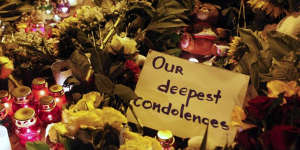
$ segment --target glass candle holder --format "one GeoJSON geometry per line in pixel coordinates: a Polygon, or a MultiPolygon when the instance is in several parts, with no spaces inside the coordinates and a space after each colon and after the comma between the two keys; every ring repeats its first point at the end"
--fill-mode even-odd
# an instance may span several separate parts
{"type": "Polygon", "coordinates": [[[40,98],[44,96],[47,96],[48,94],[48,85],[45,79],[43,78],[38,77],[38,78],[33,79],[32,84],[32,93],[34,97],[34,101],[37,105],[38,103],[40,98]]]}
{"type": "Polygon", "coordinates": [[[157,138],[157,139],[160,143],[163,148],[163,150],[174,150],[174,147],[173,146],[175,142],[175,140],[171,131],[169,130],[162,130],[158,131],[156,138],[157,138]]]}
{"type": "Polygon", "coordinates": [[[13,113],[12,105],[13,101],[11,96],[8,91],[4,90],[0,90],[0,103],[4,105],[7,111],[7,113],[11,116],[13,113]]]}
{"type": "Polygon", "coordinates": [[[21,86],[14,89],[13,88],[12,95],[13,102],[12,106],[13,112],[16,112],[18,109],[23,108],[31,108],[35,109],[34,101],[33,100],[33,96],[30,88],[26,86],[21,86]]]}
{"type": "Polygon", "coordinates": [[[60,109],[64,106],[62,105],[65,105],[67,101],[66,102],[66,97],[62,86],[57,84],[53,85],[49,88],[50,93],[48,94],[51,96],[55,99],[57,105],[60,109]]]}
{"type": "Polygon", "coordinates": [[[18,110],[17,110],[14,115],[15,130],[15,134],[17,135],[19,139],[21,144],[25,146],[26,142],[32,142],[41,140],[41,130],[40,123],[36,116],[35,111],[34,109],[30,108],[22,108],[18,110]]]}
{"type": "Polygon", "coordinates": [[[7,130],[7,128],[1,125],[0,126],[0,136],[1,146],[1,150],[11,150],[11,146],[7,130]]]}
{"type": "Polygon", "coordinates": [[[61,121],[61,110],[56,104],[55,99],[51,96],[44,96],[43,98],[42,96],[39,102],[38,113],[39,118],[44,126],[46,127],[48,124],[57,122],[61,121]]]}
{"type": "Polygon", "coordinates": [[[58,0],[57,9],[56,11],[58,15],[62,18],[65,18],[70,16],[70,2],[69,4],[68,0],[58,0]]]}

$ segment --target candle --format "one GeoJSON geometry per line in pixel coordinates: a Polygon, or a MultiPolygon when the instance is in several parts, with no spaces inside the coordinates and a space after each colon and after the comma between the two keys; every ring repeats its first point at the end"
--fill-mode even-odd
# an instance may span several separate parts
{"type": "Polygon", "coordinates": [[[41,120],[44,126],[46,126],[51,123],[59,122],[61,119],[61,110],[56,104],[56,103],[55,99],[51,96],[43,96],[45,97],[41,97],[39,103],[38,115],[40,120],[41,120]]]}
{"type": "Polygon", "coordinates": [[[49,89],[50,91],[49,95],[53,97],[55,100],[59,108],[63,108],[61,107],[66,104],[66,99],[64,91],[62,86],[57,84],[54,84],[56,85],[52,85],[49,89]]]}
{"type": "Polygon", "coordinates": [[[175,140],[171,131],[169,130],[159,130],[157,134],[157,139],[160,143],[163,148],[163,150],[174,150],[173,143],[174,145],[175,140]]]}
{"type": "Polygon", "coordinates": [[[68,1],[64,0],[59,0],[57,8],[58,15],[63,18],[69,17],[70,13],[69,15],[70,11],[70,5],[68,1]]]}
{"type": "Polygon", "coordinates": [[[8,91],[4,90],[0,90],[0,103],[4,105],[9,115],[12,115],[13,113],[12,105],[13,101],[11,97],[11,96],[8,91]]]}
{"type": "Polygon", "coordinates": [[[25,146],[26,142],[32,142],[41,140],[41,134],[40,136],[41,130],[41,129],[39,121],[36,116],[34,109],[30,108],[22,108],[18,110],[17,110],[14,115],[15,129],[15,133],[18,137],[20,141],[21,144],[25,146]]]}
{"type": "Polygon", "coordinates": [[[5,127],[1,125],[0,126],[0,136],[1,146],[1,150],[11,150],[11,146],[8,134],[6,127],[5,127]]]}
{"type": "Polygon", "coordinates": [[[34,97],[34,101],[37,105],[38,103],[40,98],[44,96],[47,96],[48,94],[48,85],[45,79],[38,77],[39,78],[35,78],[32,82],[32,92],[34,97]]]}
{"type": "MultiPolygon", "coordinates": [[[[63,60],[59,60],[55,62],[51,65],[51,71],[52,69],[53,76],[56,82],[56,84],[63,85],[65,81],[68,77],[72,76],[72,74],[71,63],[69,61],[63,60]]],[[[68,87],[64,87],[64,91],[66,92],[70,90],[71,88],[72,87],[66,88],[68,87]]]]}
{"type": "Polygon", "coordinates": [[[12,94],[13,102],[12,106],[13,112],[16,112],[18,109],[23,108],[29,108],[29,107],[34,109],[35,107],[33,99],[33,96],[30,88],[26,86],[21,86],[14,89],[13,88],[12,94]]]}

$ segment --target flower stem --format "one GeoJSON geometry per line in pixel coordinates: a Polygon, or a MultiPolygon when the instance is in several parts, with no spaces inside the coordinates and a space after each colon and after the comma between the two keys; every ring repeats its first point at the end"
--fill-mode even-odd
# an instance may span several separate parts
{"type": "Polygon", "coordinates": [[[16,87],[20,87],[20,85],[16,79],[10,74],[8,77],[10,81],[11,80],[16,87]]]}
{"type": "Polygon", "coordinates": [[[114,25],[113,26],[113,27],[107,35],[102,43],[101,47],[99,48],[102,50],[105,48],[106,44],[111,37],[115,32],[115,28],[119,25],[120,22],[123,17],[123,14],[121,14],[118,18],[114,25]]]}

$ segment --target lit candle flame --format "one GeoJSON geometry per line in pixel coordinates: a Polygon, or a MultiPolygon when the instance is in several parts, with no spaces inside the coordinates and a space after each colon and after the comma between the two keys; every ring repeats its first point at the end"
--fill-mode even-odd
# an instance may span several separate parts
{"type": "Polygon", "coordinates": [[[60,98],[55,98],[56,103],[59,103],[60,102],[60,98]]]}
{"type": "Polygon", "coordinates": [[[62,7],[61,10],[63,13],[67,13],[69,8],[67,7],[62,7]]]}
{"type": "Polygon", "coordinates": [[[191,58],[193,57],[189,58],[189,61],[192,62],[198,63],[199,61],[195,58],[191,58]]]}
{"type": "Polygon", "coordinates": [[[4,103],[4,106],[7,108],[9,108],[10,105],[8,103],[4,103]]]}
{"type": "Polygon", "coordinates": [[[41,95],[39,96],[43,96],[47,93],[43,90],[41,90],[39,94],[41,95]]]}

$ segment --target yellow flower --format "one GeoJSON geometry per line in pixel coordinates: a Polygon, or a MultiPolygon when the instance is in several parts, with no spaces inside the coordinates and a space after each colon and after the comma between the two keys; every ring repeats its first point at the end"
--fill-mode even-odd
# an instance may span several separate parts
{"type": "Polygon", "coordinates": [[[250,128],[255,127],[255,125],[245,123],[242,121],[246,119],[246,115],[244,111],[241,107],[237,106],[235,106],[232,113],[232,119],[231,126],[235,127],[239,127],[243,130],[249,129],[250,128]]]}
{"type": "Polygon", "coordinates": [[[161,150],[162,148],[159,142],[155,139],[150,137],[144,136],[144,137],[138,134],[127,130],[127,131],[124,132],[125,144],[121,145],[120,150],[161,150]]]}
{"type": "Polygon", "coordinates": [[[299,86],[297,86],[297,82],[295,81],[291,81],[286,83],[286,82],[278,80],[274,80],[267,83],[268,93],[268,97],[270,97],[275,98],[279,96],[279,94],[284,93],[285,98],[286,97],[290,97],[297,94],[299,91],[299,86]]]}
{"type": "Polygon", "coordinates": [[[279,17],[282,13],[283,13],[287,14],[287,10],[284,9],[280,7],[274,5],[268,0],[248,0],[249,5],[255,9],[260,9],[264,11],[269,15],[273,16],[275,18],[279,17]]]}
{"type": "Polygon", "coordinates": [[[83,95],[82,99],[79,100],[76,104],[71,106],[69,110],[76,112],[76,111],[85,110],[91,110],[97,108],[100,104],[103,99],[102,94],[101,96],[99,92],[90,92],[88,93],[83,95]]]}
{"type": "Polygon", "coordinates": [[[75,112],[72,110],[65,109],[62,114],[62,120],[59,125],[60,129],[55,126],[53,127],[54,129],[51,128],[50,131],[53,130],[59,130],[58,133],[61,134],[71,136],[77,135],[76,134],[79,129],[84,129],[86,128],[94,130],[97,129],[103,129],[106,124],[107,124],[120,131],[122,128],[123,124],[127,124],[127,118],[120,112],[114,109],[109,107],[106,107],[102,109],[94,109],[86,111],[84,110],[80,110],[75,112]]]}
{"type": "Polygon", "coordinates": [[[12,61],[8,58],[4,56],[0,56],[0,60],[1,70],[0,78],[3,79],[7,78],[12,72],[14,70],[14,66],[12,61]]]}
{"type": "Polygon", "coordinates": [[[51,128],[50,127],[49,134],[48,133],[50,141],[55,143],[58,142],[58,137],[59,135],[63,135],[67,133],[68,132],[66,127],[65,124],[64,124],[60,122],[59,123],[55,123],[51,128]]]}
{"type": "Polygon", "coordinates": [[[228,52],[228,56],[234,56],[234,54],[237,50],[238,47],[241,42],[241,38],[237,36],[234,36],[230,44],[229,45],[230,47],[228,52]]]}

